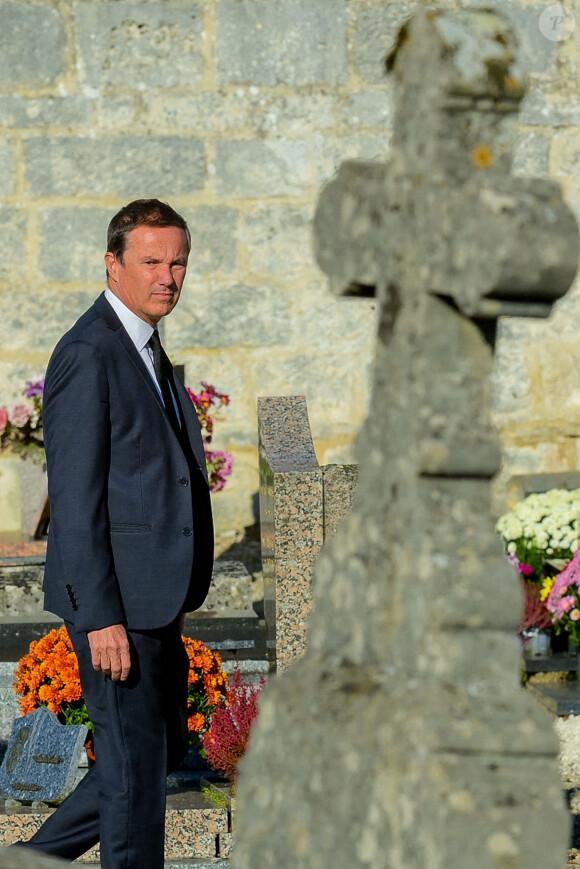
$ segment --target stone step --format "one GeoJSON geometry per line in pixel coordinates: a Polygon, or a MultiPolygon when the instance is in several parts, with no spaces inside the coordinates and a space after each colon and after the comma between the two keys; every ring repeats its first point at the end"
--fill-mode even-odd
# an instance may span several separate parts
{"type": "MultiPolygon", "coordinates": [[[[219,651],[224,662],[233,656],[240,659],[252,658],[265,659],[269,656],[264,623],[253,610],[215,612],[203,611],[190,614],[186,620],[184,634],[200,640],[214,650],[219,651]]],[[[13,617],[0,617],[0,661],[9,661],[18,660],[27,653],[31,642],[40,638],[54,628],[63,624],[62,620],[44,611],[38,613],[13,617]]]]}
{"type": "MultiPolygon", "coordinates": [[[[0,542],[0,616],[14,617],[42,612],[42,584],[44,572],[45,555],[41,548],[46,545],[35,541],[36,549],[28,550],[12,546],[7,549],[7,545],[0,542]]],[[[215,561],[210,590],[204,605],[204,611],[218,612],[228,609],[235,609],[253,612],[251,606],[254,599],[261,596],[262,588],[261,579],[253,576],[242,562],[222,556],[215,561]]]]}
{"type": "MultiPolygon", "coordinates": [[[[232,844],[231,817],[227,809],[218,805],[202,793],[198,783],[187,788],[170,791],[167,798],[166,831],[166,869],[188,869],[188,867],[227,866],[232,844]]],[[[50,810],[42,811],[21,807],[16,810],[6,809],[4,801],[0,801],[0,846],[8,846],[18,840],[26,840],[40,827],[50,810]]],[[[76,862],[86,864],[92,869],[99,867],[98,847],[93,849],[76,862]]]]}

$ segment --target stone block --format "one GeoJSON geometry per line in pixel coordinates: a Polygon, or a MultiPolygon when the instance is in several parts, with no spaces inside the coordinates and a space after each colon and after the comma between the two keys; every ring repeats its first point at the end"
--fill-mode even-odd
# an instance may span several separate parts
{"type": "Polygon", "coordinates": [[[571,208],[576,209],[580,203],[580,180],[576,169],[580,161],[580,131],[575,127],[568,129],[562,128],[557,130],[551,138],[550,160],[551,174],[561,180],[564,184],[567,198],[571,208]]]}
{"type": "Polygon", "coordinates": [[[549,171],[549,137],[532,131],[517,135],[514,146],[513,169],[514,175],[533,177],[548,177],[549,171]]]}
{"type": "Polygon", "coordinates": [[[65,293],[54,290],[45,291],[20,287],[8,293],[0,294],[0,345],[5,350],[29,350],[32,340],[36,350],[49,353],[63,334],[93,302],[98,293],[87,291],[65,293]],[[44,316],[44,312],[50,312],[50,317],[44,316]]]}
{"type": "Polygon", "coordinates": [[[337,97],[333,95],[316,93],[312,94],[298,92],[281,95],[266,94],[252,86],[248,89],[250,98],[249,115],[249,122],[255,133],[264,134],[304,137],[305,131],[327,130],[335,126],[337,97]]]}
{"type": "Polygon", "coordinates": [[[549,94],[544,93],[539,83],[535,88],[530,90],[523,101],[519,117],[519,122],[525,125],[554,127],[565,126],[580,126],[580,103],[576,100],[561,96],[559,93],[549,94]]]}
{"type": "Polygon", "coordinates": [[[165,852],[167,860],[183,860],[199,858],[215,858],[217,849],[217,836],[228,831],[228,815],[227,811],[199,795],[197,810],[187,809],[169,808],[166,814],[166,845],[165,852]]]}
{"type": "Polygon", "coordinates": [[[342,116],[346,124],[351,128],[370,127],[383,127],[391,129],[393,121],[393,102],[391,90],[387,86],[378,91],[357,91],[349,94],[342,111],[342,116]]]}
{"type": "Polygon", "coordinates": [[[384,135],[379,135],[359,133],[342,136],[326,137],[316,134],[312,137],[314,148],[318,184],[323,185],[330,181],[336,174],[340,165],[345,161],[353,160],[374,161],[385,161],[389,155],[392,136],[390,130],[385,130],[384,135]]]}
{"type": "Polygon", "coordinates": [[[494,390],[493,406],[495,414],[506,414],[511,415],[523,413],[529,405],[532,388],[529,371],[527,365],[526,340],[529,336],[529,323],[520,319],[510,318],[501,318],[498,325],[496,349],[496,365],[493,378],[494,390]]]}
{"type": "Polygon", "coordinates": [[[303,335],[303,348],[278,360],[275,371],[271,367],[271,350],[259,348],[254,351],[255,383],[255,393],[269,391],[287,394],[299,391],[305,396],[311,409],[309,413],[310,423],[318,438],[329,439],[352,431],[353,424],[362,424],[365,410],[363,401],[353,402],[352,407],[345,399],[345,395],[367,395],[371,371],[371,356],[367,352],[366,346],[362,346],[361,370],[353,371],[351,358],[340,353],[337,347],[325,353],[323,349],[316,348],[316,342],[309,350],[303,335]]]}
{"type": "Polygon", "coordinates": [[[0,144],[0,196],[6,196],[10,195],[15,191],[16,163],[15,154],[13,146],[8,144],[0,144]]]}
{"type": "Polygon", "coordinates": [[[111,217],[111,209],[76,207],[58,207],[39,210],[39,271],[44,277],[58,281],[69,281],[76,282],[105,280],[104,254],[106,250],[106,230],[111,217]]]}
{"type": "Polygon", "coordinates": [[[292,93],[280,95],[252,86],[245,88],[238,88],[233,92],[229,90],[191,92],[186,95],[176,94],[151,95],[150,100],[151,117],[165,130],[194,130],[197,136],[251,130],[255,132],[282,135],[303,136],[305,130],[327,130],[336,124],[335,112],[337,101],[336,95],[292,93]]]}
{"type": "Polygon", "coordinates": [[[81,82],[91,88],[103,90],[129,86],[141,90],[152,87],[190,86],[200,78],[203,68],[201,49],[202,41],[201,3],[180,1],[170,3],[156,2],[140,3],[112,2],[75,4],[75,23],[81,82]]]}
{"type": "Polygon", "coordinates": [[[78,766],[87,731],[86,725],[64,725],[59,722],[56,715],[45,707],[39,707],[31,713],[18,719],[14,723],[10,741],[0,769],[0,794],[7,799],[53,803],[61,802],[73,788],[76,782],[78,766]]]}
{"type": "Polygon", "coordinates": [[[0,280],[11,280],[20,269],[26,246],[26,238],[27,216],[23,209],[3,205],[0,209],[0,280]]]}
{"type": "Polygon", "coordinates": [[[0,661],[0,743],[7,744],[10,738],[14,721],[22,715],[18,702],[18,699],[14,689],[15,670],[17,665],[12,662],[0,661]]]}
{"type": "Polygon", "coordinates": [[[105,96],[95,101],[95,105],[97,121],[99,126],[106,130],[121,127],[131,127],[135,124],[136,112],[136,107],[134,95],[129,96],[105,96]]]}
{"type": "Polygon", "coordinates": [[[332,0],[317,0],[316,4],[307,0],[270,0],[266,3],[249,0],[217,0],[218,22],[216,50],[219,82],[223,84],[242,83],[271,86],[286,84],[296,86],[314,83],[323,83],[333,85],[347,83],[346,35],[347,21],[346,9],[332,0]]]}
{"type": "Polygon", "coordinates": [[[364,80],[374,83],[383,83],[386,77],[385,66],[385,59],[391,48],[400,27],[409,17],[415,4],[406,2],[396,2],[362,10],[356,15],[353,48],[355,63],[359,73],[364,80]]]}
{"type": "Polygon", "coordinates": [[[44,564],[24,564],[0,565],[0,619],[43,613],[43,604],[42,585],[44,570],[44,564]]]}
{"type": "MultiPolygon", "coordinates": [[[[189,292],[186,297],[187,305],[182,304],[179,310],[179,321],[172,324],[172,334],[182,347],[191,346],[210,348],[228,347],[232,345],[267,346],[286,343],[289,339],[286,322],[288,302],[283,292],[275,288],[265,286],[253,287],[241,284],[235,284],[227,288],[214,289],[210,294],[205,287],[203,293],[195,294],[189,292]]],[[[200,376],[206,379],[205,371],[200,376]]]]}
{"type": "Polygon", "coordinates": [[[314,153],[311,145],[305,141],[263,140],[219,141],[216,146],[216,187],[220,196],[238,199],[253,199],[302,194],[317,181],[314,171],[314,153]]]}
{"type": "Polygon", "coordinates": [[[0,126],[14,128],[25,128],[38,127],[44,129],[48,127],[88,127],[91,122],[91,101],[83,96],[25,98],[15,95],[0,97],[0,126]]]}
{"type": "Polygon", "coordinates": [[[289,208],[288,205],[260,203],[256,209],[245,215],[240,231],[240,241],[244,249],[243,255],[253,274],[278,274],[286,276],[305,271],[315,271],[316,267],[311,249],[311,214],[310,209],[289,208]]]}
{"type": "Polygon", "coordinates": [[[90,138],[41,137],[29,139],[26,143],[24,160],[27,186],[32,197],[112,194],[123,199],[153,196],[171,198],[200,189],[204,185],[205,171],[204,144],[193,138],[124,136],[116,139],[95,140],[90,138]]]}
{"type": "Polygon", "coordinates": [[[218,853],[220,857],[224,858],[228,858],[232,855],[233,847],[233,833],[220,833],[218,836],[218,853]]]}
{"type": "MultiPolygon", "coordinates": [[[[199,611],[222,611],[228,607],[240,611],[246,610],[250,606],[249,602],[252,598],[255,582],[242,562],[228,561],[220,559],[215,562],[211,585],[206,599],[199,611]]],[[[253,613],[253,609],[247,611],[253,613]]]]}
{"type": "Polygon", "coordinates": [[[188,277],[199,277],[207,273],[216,271],[231,272],[236,267],[237,245],[237,230],[238,216],[235,210],[222,206],[202,206],[194,209],[184,208],[179,210],[188,223],[192,238],[192,244],[188,266],[188,277]]]}
{"type": "Polygon", "coordinates": [[[51,83],[64,72],[65,58],[65,33],[63,21],[57,10],[45,4],[14,2],[1,2],[0,7],[0,18],[2,25],[0,32],[0,80],[4,86],[15,85],[45,85],[51,83]]]}
{"type": "MultiPolygon", "coordinates": [[[[511,22],[517,35],[520,44],[518,54],[518,64],[525,73],[545,73],[552,69],[555,62],[558,43],[545,37],[541,31],[539,25],[540,17],[546,8],[546,3],[536,3],[529,5],[509,4],[502,5],[502,12],[511,22]]],[[[469,0],[470,4],[476,6],[478,0],[469,0]]]]}

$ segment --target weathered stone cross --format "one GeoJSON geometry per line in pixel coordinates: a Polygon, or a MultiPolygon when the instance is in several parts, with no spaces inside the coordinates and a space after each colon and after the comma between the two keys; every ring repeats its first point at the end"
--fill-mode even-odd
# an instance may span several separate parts
{"type": "Polygon", "coordinates": [[[554,183],[510,176],[510,138],[523,88],[515,60],[515,37],[503,17],[474,9],[456,14],[420,12],[402,30],[387,64],[395,78],[397,106],[390,166],[347,163],[321,196],[315,222],[316,255],[337,293],[376,292],[380,306],[372,412],[359,439],[360,481],[354,509],[320,557],[315,574],[315,604],[307,655],[268,687],[240,780],[235,869],[287,867],[394,869],[477,869],[562,868],[569,830],[554,761],[556,746],[550,721],[519,686],[518,650],[514,633],[519,607],[517,582],[501,554],[490,515],[489,483],[499,466],[499,446],[491,422],[491,376],[496,318],[500,315],[543,316],[574,279],[578,252],[577,228],[554,183]]]}

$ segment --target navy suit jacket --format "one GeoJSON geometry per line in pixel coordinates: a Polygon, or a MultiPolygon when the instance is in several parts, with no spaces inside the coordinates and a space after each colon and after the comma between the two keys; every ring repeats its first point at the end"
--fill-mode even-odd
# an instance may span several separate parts
{"type": "Polygon", "coordinates": [[[73,623],[77,630],[89,631],[120,622],[131,629],[154,629],[168,624],[185,608],[196,609],[205,599],[210,584],[213,537],[209,493],[202,440],[196,411],[183,385],[175,378],[177,394],[192,451],[184,451],[168,420],[156,386],[126,330],[103,294],[58,343],[47,368],[43,412],[51,514],[44,584],[45,608],[73,623]],[[195,560],[196,547],[207,556],[195,560]]]}

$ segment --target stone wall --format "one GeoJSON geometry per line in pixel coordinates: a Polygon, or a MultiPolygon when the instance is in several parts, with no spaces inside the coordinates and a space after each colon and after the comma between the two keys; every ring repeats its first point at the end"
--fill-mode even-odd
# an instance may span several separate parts
{"type": "MultiPolygon", "coordinates": [[[[235,471],[227,490],[215,499],[218,525],[250,525],[258,486],[256,396],[305,393],[320,463],[351,460],[349,446],[365,416],[375,323],[373,299],[360,304],[331,298],[311,255],[310,222],[318,191],[345,158],[388,159],[392,118],[391,86],[383,77],[382,62],[397,27],[418,4],[372,0],[180,0],[121,2],[107,0],[0,1],[0,404],[15,399],[25,379],[42,373],[55,340],[103,288],[105,231],[110,214],[131,198],[155,195],[169,200],[190,220],[194,241],[189,275],[180,309],[165,325],[165,341],[175,360],[185,364],[187,384],[194,387],[204,378],[231,395],[232,403],[217,428],[217,446],[234,451],[235,471]]],[[[572,294],[547,324],[507,321],[501,329],[498,419],[507,448],[506,472],[576,468],[580,402],[573,341],[580,316],[580,303],[572,294]]],[[[534,82],[522,116],[516,151],[516,171],[536,176],[551,175],[561,182],[572,206],[580,213],[578,74],[578,35],[557,42],[540,33],[541,3],[503,3],[522,37],[525,62],[534,82]]],[[[14,486],[0,474],[0,505],[14,486]]]]}

